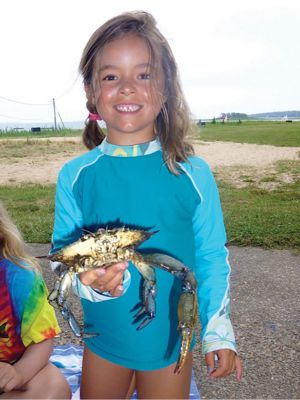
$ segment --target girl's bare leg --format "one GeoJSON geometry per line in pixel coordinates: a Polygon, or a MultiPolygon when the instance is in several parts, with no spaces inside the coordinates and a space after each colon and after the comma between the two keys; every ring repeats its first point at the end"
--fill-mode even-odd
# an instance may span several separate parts
{"type": "Polygon", "coordinates": [[[155,371],[136,371],[136,384],[138,396],[139,399],[189,399],[190,387],[192,372],[192,353],[189,353],[180,374],[176,375],[174,373],[175,364],[155,371]]]}
{"type": "Polygon", "coordinates": [[[69,386],[63,375],[61,373],[53,364],[49,363],[41,370],[28,382],[24,386],[22,390],[14,390],[10,392],[1,394],[0,399],[71,399],[71,391],[69,386]]]}
{"type": "Polygon", "coordinates": [[[131,370],[108,361],[98,356],[94,353],[84,346],[80,395],[81,399],[122,399],[126,398],[133,376],[133,370],[131,370]]]}
{"type": "Polygon", "coordinates": [[[136,388],[136,374],[134,371],[132,377],[131,381],[130,386],[125,397],[125,399],[131,399],[134,392],[136,388]]]}

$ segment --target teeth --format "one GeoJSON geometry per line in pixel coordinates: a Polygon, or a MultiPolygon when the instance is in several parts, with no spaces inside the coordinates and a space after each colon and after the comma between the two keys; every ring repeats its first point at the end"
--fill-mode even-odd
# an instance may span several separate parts
{"type": "Polygon", "coordinates": [[[137,105],[129,104],[125,104],[127,105],[118,105],[117,108],[116,106],[117,110],[124,112],[133,112],[137,111],[140,107],[137,105]]]}

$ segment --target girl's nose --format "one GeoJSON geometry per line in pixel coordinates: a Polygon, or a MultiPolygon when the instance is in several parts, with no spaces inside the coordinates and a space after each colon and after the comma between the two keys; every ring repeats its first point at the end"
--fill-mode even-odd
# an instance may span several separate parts
{"type": "Polygon", "coordinates": [[[120,89],[120,93],[126,95],[126,96],[131,94],[135,92],[135,88],[133,83],[129,80],[125,80],[127,81],[122,82],[120,89]]]}

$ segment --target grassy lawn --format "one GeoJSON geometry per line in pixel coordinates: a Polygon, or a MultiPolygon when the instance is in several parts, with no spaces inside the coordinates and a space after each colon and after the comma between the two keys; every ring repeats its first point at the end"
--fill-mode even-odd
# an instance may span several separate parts
{"type": "Polygon", "coordinates": [[[0,199],[3,202],[11,217],[22,233],[25,240],[30,243],[48,243],[51,241],[51,237],[53,225],[54,205],[55,185],[49,185],[45,186],[32,184],[33,185],[7,186],[0,186],[0,199]]]}
{"type": "Polygon", "coordinates": [[[227,141],[240,143],[261,144],[280,146],[289,146],[296,147],[300,146],[300,122],[289,123],[277,121],[242,121],[241,125],[236,122],[216,123],[217,124],[208,123],[203,127],[197,129],[196,138],[203,141],[227,141]]]}
{"type": "Polygon", "coordinates": [[[51,129],[43,129],[39,132],[34,133],[30,131],[10,131],[0,130],[0,139],[8,139],[29,138],[36,138],[34,139],[43,138],[73,136],[77,136],[81,135],[82,131],[82,130],[65,129],[61,129],[56,131],[51,129]]]}
{"type": "Polygon", "coordinates": [[[270,191],[249,187],[241,189],[235,188],[221,182],[219,184],[220,193],[224,214],[225,222],[228,234],[228,243],[243,246],[259,246],[265,248],[297,249],[300,250],[300,215],[299,211],[300,207],[300,181],[298,181],[291,185],[282,186],[276,190],[270,191]]]}
{"type": "MultiPolygon", "coordinates": [[[[251,187],[240,189],[234,188],[227,184],[219,182],[220,191],[226,225],[228,233],[228,243],[238,245],[260,246],[266,248],[278,248],[293,249],[300,248],[300,238],[299,234],[300,220],[299,208],[300,202],[300,182],[285,186],[273,191],[267,191],[251,187]]],[[[55,185],[46,186],[38,185],[25,185],[16,187],[6,186],[0,186],[0,197],[18,226],[27,242],[38,243],[50,243],[53,223],[55,185]]]]}

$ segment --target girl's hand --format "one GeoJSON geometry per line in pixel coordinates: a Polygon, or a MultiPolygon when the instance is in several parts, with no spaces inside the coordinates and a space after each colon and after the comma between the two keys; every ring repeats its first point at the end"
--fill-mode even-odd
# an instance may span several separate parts
{"type": "Polygon", "coordinates": [[[205,355],[205,359],[209,376],[209,377],[214,378],[218,378],[227,376],[236,371],[236,378],[239,382],[242,376],[243,370],[242,364],[240,359],[235,352],[229,349],[223,349],[210,352],[205,355]],[[218,366],[216,363],[215,358],[216,354],[218,358],[218,366]]]}
{"type": "Polygon", "coordinates": [[[19,388],[23,385],[23,378],[21,374],[19,372],[14,366],[7,363],[1,362],[0,363],[0,392],[2,391],[6,392],[6,393],[19,388]]]}
{"type": "Polygon", "coordinates": [[[123,291],[123,275],[128,266],[128,262],[121,262],[106,268],[99,268],[86,272],[80,274],[80,279],[82,283],[102,292],[110,292],[111,295],[115,297],[122,295],[123,291]]]}

